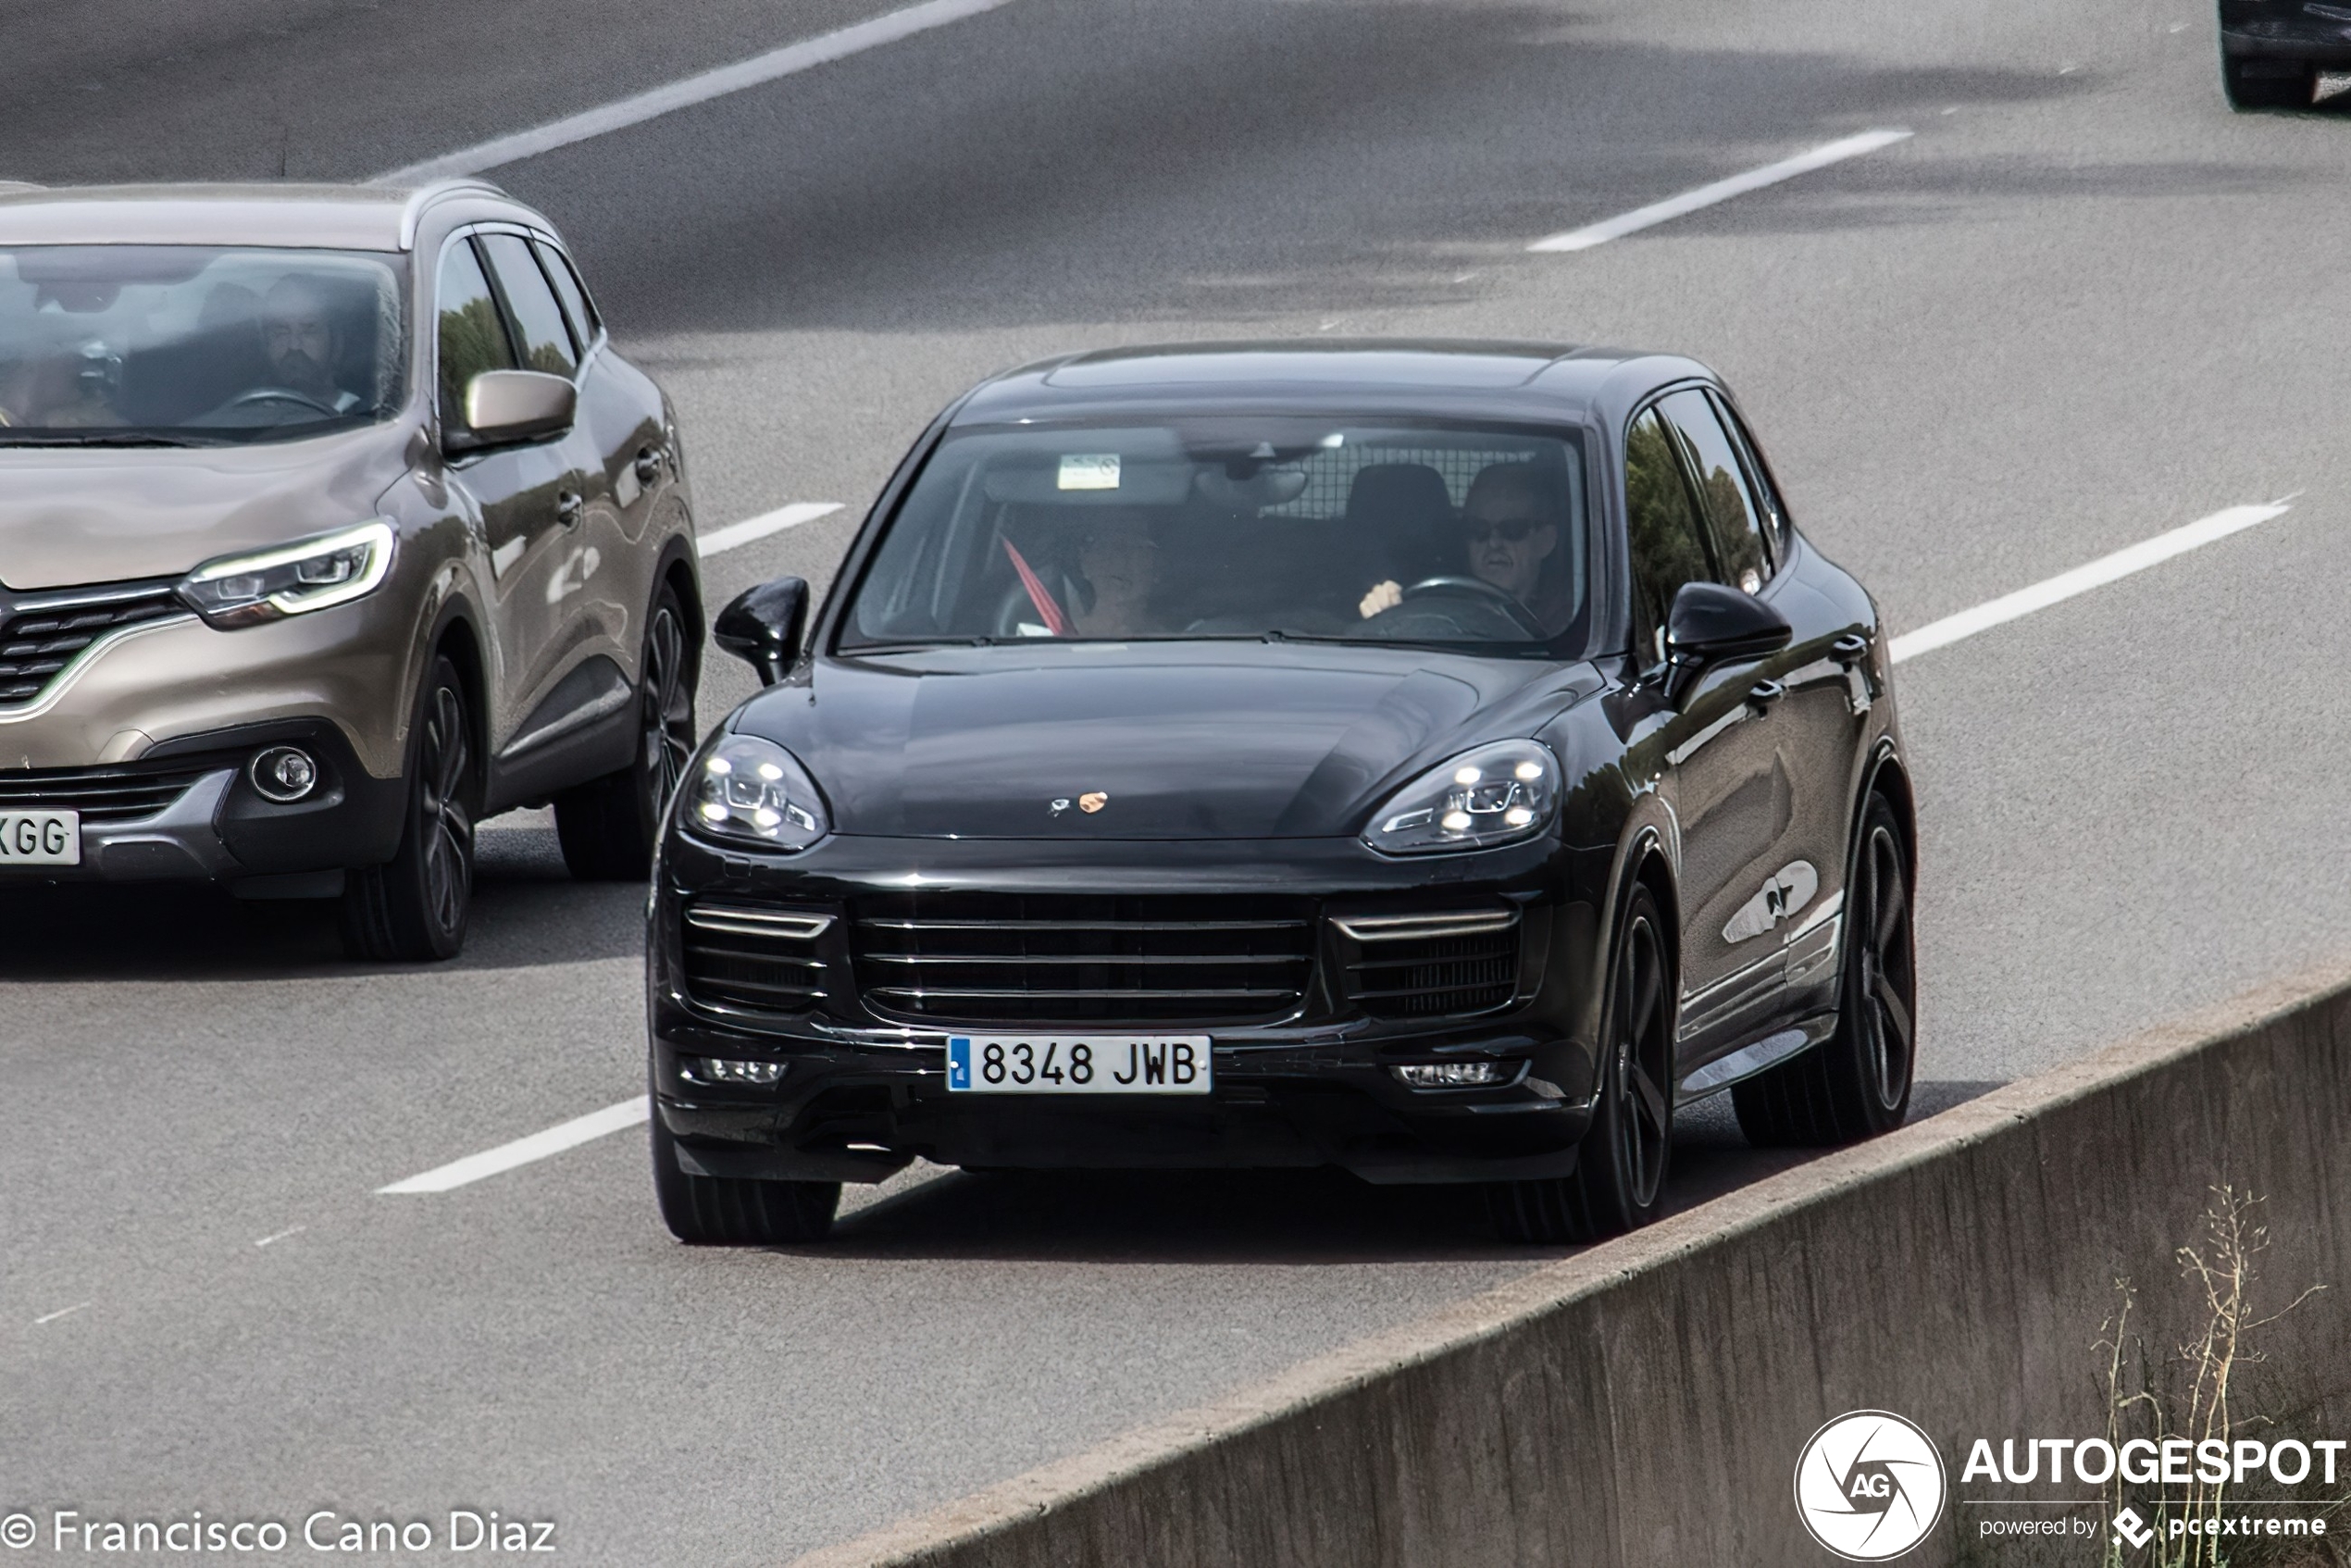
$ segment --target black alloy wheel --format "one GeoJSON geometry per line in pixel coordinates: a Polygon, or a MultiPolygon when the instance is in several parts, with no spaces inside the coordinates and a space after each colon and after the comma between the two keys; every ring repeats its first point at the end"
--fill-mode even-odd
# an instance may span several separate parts
{"type": "Polygon", "coordinates": [[[479,777],[466,690],[453,661],[442,654],[433,660],[414,719],[405,815],[401,840],[391,862],[348,873],[342,906],[342,927],[346,950],[355,957],[376,961],[429,962],[453,958],[464,946],[474,872],[474,826],[479,804],[479,777]]]}
{"type": "Polygon", "coordinates": [[[831,1228],[840,1192],[840,1182],[775,1181],[691,1175],[679,1168],[675,1138],[666,1130],[657,1102],[651,1120],[651,1149],[657,1201],[664,1222],[676,1238],[691,1245],[755,1246],[812,1242],[823,1239],[831,1228]]]}
{"type": "Polygon", "coordinates": [[[2220,63],[2225,99],[2235,111],[2308,108],[2314,101],[2320,73],[2316,67],[2295,60],[2223,56],[2220,63]]]}
{"type": "Polygon", "coordinates": [[[1916,1040],[1916,970],[1906,841],[1893,808],[1883,796],[1872,794],[1864,813],[1847,891],[1837,1031],[1826,1043],[1732,1089],[1736,1117],[1750,1142],[1761,1146],[1827,1146],[1852,1142],[1897,1128],[1906,1118],[1914,1077],[1916,1040]]]}
{"type": "Polygon", "coordinates": [[[1578,1150],[1578,1169],[1570,1176],[1495,1183],[1488,1188],[1489,1208],[1504,1239],[1535,1243],[1591,1242],[1649,1224],[1661,1213],[1671,1152],[1676,994],[1671,953],[1656,899],[1647,887],[1636,885],[1627,903],[1612,956],[1608,1021],[1593,1120],[1578,1150]]]}
{"type": "Polygon", "coordinates": [[[636,754],[628,766],[565,792],[554,802],[558,837],[566,865],[581,880],[641,880],[648,877],[663,817],[694,750],[698,658],[689,637],[688,622],[674,590],[665,584],[656,595],[647,618],[637,702],[639,734],[636,754]]]}

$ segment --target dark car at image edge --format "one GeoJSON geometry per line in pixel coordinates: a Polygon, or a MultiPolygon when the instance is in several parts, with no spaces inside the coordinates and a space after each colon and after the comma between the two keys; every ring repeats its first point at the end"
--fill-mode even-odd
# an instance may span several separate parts
{"type": "Polygon", "coordinates": [[[754,1244],[820,1238],[845,1181],[880,1181],[916,1158],[978,1169],[1339,1166],[1375,1182],[1479,1183],[1506,1237],[1589,1240],[1661,1213],[1674,1107],[1728,1089],[1751,1139],[1829,1144],[1885,1131],[1907,1114],[1913,1048],[1912,812],[1882,627],[1867,592],[1804,540],[1745,420],[1717,378],[1689,358],[1518,342],[1186,345],[1067,356],[984,381],[933,422],[884,489],[812,624],[805,584],[783,579],[739,597],[713,631],[770,683],[722,723],[687,768],[657,858],[648,950],[653,1166],[664,1218],[687,1241],[754,1244]]]}

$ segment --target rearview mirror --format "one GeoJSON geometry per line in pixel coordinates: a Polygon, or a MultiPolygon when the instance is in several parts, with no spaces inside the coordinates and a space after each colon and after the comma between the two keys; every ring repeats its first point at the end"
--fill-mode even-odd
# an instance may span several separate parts
{"type": "Polygon", "coordinates": [[[570,429],[577,416],[577,389],[566,378],[542,372],[523,370],[494,370],[479,373],[466,385],[466,429],[448,431],[445,444],[451,451],[465,451],[530,441],[561,434],[570,429]]]}
{"type": "Polygon", "coordinates": [[[1668,700],[1677,704],[1708,668],[1731,660],[1758,658],[1784,649],[1793,636],[1791,625],[1773,606],[1739,590],[1710,582],[1692,581],[1680,588],[1668,611],[1666,643],[1668,700]]]}
{"type": "Polygon", "coordinates": [[[721,612],[713,626],[712,639],[723,650],[751,664],[768,686],[781,681],[797,657],[808,609],[809,587],[802,578],[785,577],[749,589],[731,601],[721,612]]]}

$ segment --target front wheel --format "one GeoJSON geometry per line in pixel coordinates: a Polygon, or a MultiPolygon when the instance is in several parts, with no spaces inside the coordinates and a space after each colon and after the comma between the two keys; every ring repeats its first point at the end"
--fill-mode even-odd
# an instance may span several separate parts
{"type": "Polygon", "coordinates": [[[344,945],[353,957],[374,961],[430,962],[452,958],[462,949],[467,924],[474,867],[474,822],[479,811],[479,783],[467,691],[453,662],[443,654],[433,659],[412,727],[414,739],[402,838],[391,862],[348,874],[342,912],[344,945]]]}
{"type": "Polygon", "coordinates": [[[649,873],[663,815],[696,745],[694,706],[697,670],[683,608],[674,590],[665,584],[656,595],[647,619],[637,702],[638,744],[629,766],[566,791],[554,803],[559,842],[568,870],[581,880],[642,880],[649,873]]]}
{"type": "Polygon", "coordinates": [[[665,1225],[678,1240],[693,1245],[752,1246],[820,1241],[830,1230],[841,1188],[838,1182],[773,1181],[690,1175],[679,1167],[675,1139],[665,1126],[657,1104],[651,1118],[651,1148],[656,1196],[665,1225]]]}
{"type": "Polygon", "coordinates": [[[1496,1183],[1488,1188],[1489,1209],[1504,1239],[1534,1243],[1591,1242],[1648,1225],[1661,1213],[1672,1137],[1675,988],[1669,944],[1656,899],[1646,887],[1636,887],[1628,902],[1611,964],[1611,992],[1593,1120],[1578,1151],[1578,1170],[1569,1176],[1496,1183]]]}
{"type": "Polygon", "coordinates": [[[2222,84],[2226,99],[2234,110],[2308,108],[2315,97],[2319,72],[2315,67],[2300,61],[2225,56],[2221,60],[2222,84]]]}
{"type": "Polygon", "coordinates": [[[1825,1146],[1855,1142],[1898,1127],[1907,1117],[1915,1064],[1916,973],[1905,841],[1895,812],[1883,796],[1872,795],[1865,812],[1848,890],[1840,977],[1840,1006],[1835,1033],[1822,1046],[1733,1087],[1734,1108],[1744,1134],[1758,1146],[1825,1146]]]}

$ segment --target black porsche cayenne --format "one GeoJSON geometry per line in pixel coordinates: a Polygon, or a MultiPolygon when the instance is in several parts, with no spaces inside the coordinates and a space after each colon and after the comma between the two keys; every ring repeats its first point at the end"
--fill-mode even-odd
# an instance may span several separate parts
{"type": "Polygon", "coordinates": [[[1635,1227],[1659,1213],[1675,1108],[1727,1088],[1748,1136],[1772,1143],[1851,1140],[1897,1126],[1909,1106],[1913,1049],[1912,813],[1883,636],[1868,593],[1805,541],[1734,401],[1706,367],[1683,357],[1516,343],[1313,343],[1158,347],[1055,359],[988,380],[937,419],[885,489],[810,629],[806,585],[786,579],[745,593],[715,630],[769,681],[703,744],[678,793],[656,873],[649,964],[653,1159],[664,1217],[688,1241],[750,1244],[821,1237],[844,1180],[878,1181],[915,1159],[987,1168],[1339,1165],[1375,1182],[1480,1183],[1507,1237],[1584,1239],[1635,1227]]]}

